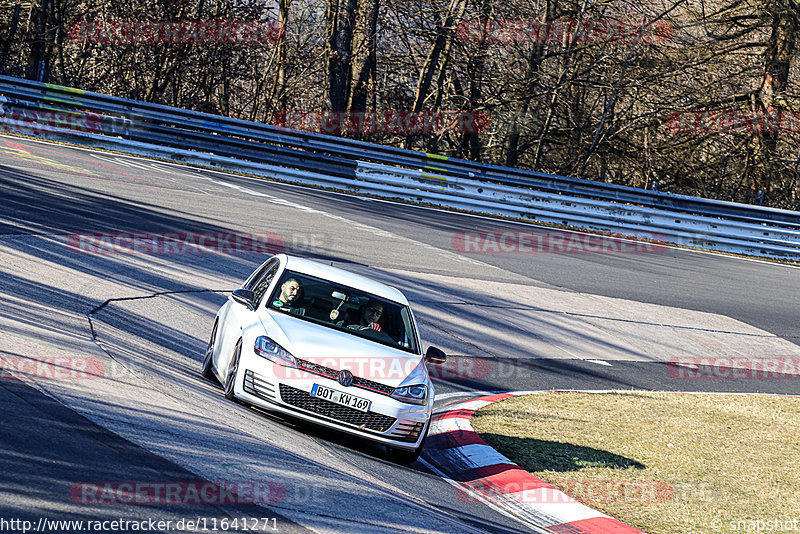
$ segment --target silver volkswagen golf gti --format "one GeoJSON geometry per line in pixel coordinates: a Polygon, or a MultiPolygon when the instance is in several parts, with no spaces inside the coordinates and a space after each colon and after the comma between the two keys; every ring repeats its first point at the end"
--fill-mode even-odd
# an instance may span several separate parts
{"type": "Polygon", "coordinates": [[[425,362],[441,364],[447,356],[439,349],[431,346],[423,356],[418,333],[408,301],[399,290],[363,276],[308,260],[281,254],[268,259],[229,298],[218,311],[202,366],[202,376],[217,379],[223,384],[226,398],[302,419],[385,444],[392,460],[405,463],[414,462],[422,450],[430,421],[434,399],[434,390],[425,362]]]}

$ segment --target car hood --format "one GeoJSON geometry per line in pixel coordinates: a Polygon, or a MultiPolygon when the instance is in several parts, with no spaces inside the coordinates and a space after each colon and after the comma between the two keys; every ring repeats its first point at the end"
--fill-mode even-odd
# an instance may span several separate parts
{"type": "Polygon", "coordinates": [[[421,355],[409,353],[351,334],[318,325],[308,321],[279,312],[269,310],[261,318],[261,322],[268,336],[287,350],[295,357],[338,371],[344,369],[350,370],[354,376],[396,387],[429,382],[428,374],[421,355]]]}

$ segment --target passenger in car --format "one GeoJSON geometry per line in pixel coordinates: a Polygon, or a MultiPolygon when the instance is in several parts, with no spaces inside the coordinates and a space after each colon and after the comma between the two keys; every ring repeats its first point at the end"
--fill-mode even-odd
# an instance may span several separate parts
{"type": "Polygon", "coordinates": [[[371,329],[377,331],[381,331],[381,326],[379,322],[383,313],[383,305],[379,302],[368,302],[359,308],[360,317],[355,322],[347,323],[347,321],[343,322],[344,327],[354,330],[362,330],[371,329]]]}

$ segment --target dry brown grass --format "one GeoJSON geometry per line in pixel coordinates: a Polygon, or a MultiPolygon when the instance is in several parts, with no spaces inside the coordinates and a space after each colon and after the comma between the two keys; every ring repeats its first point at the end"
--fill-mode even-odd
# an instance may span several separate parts
{"type": "MultiPolygon", "coordinates": [[[[603,394],[559,393],[510,398],[479,410],[472,419],[473,428],[491,445],[536,476],[573,495],[579,501],[652,534],[757,531],[757,521],[796,521],[800,529],[800,398],[747,395],[709,395],[628,392],[603,394]]],[[[772,531],[790,530],[774,524],[772,531]]]]}

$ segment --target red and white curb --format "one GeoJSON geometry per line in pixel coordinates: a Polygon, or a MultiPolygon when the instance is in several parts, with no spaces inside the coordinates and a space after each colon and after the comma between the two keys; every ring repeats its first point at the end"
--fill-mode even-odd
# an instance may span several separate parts
{"type": "Polygon", "coordinates": [[[524,520],[548,532],[563,534],[631,534],[644,532],[586,506],[526,471],[485,443],[470,425],[470,419],[476,410],[494,402],[507,398],[535,392],[516,392],[495,394],[448,406],[446,410],[433,415],[426,446],[430,453],[425,455],[449,476],[466,488],[464,499],[470,499],[470,492],[474,492],[479,498],[509,511],[524,520]]]}

